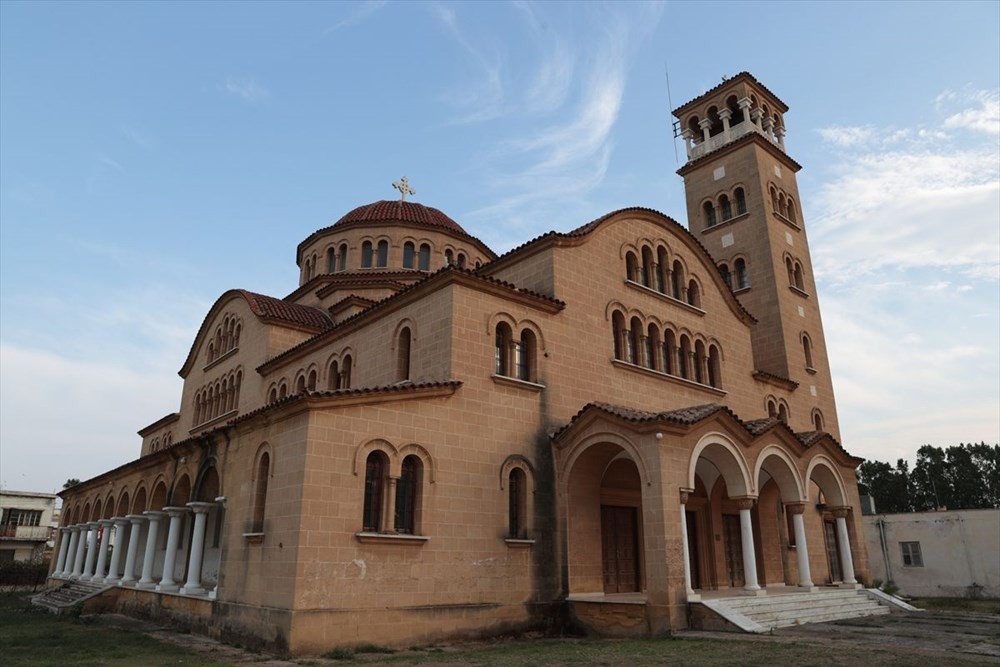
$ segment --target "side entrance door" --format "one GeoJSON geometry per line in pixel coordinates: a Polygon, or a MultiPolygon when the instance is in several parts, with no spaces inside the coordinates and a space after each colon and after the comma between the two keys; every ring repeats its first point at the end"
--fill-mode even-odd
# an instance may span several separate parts
{"type": "Polygon", "coordinates": [[[824,529],[825,545],[829,568],[831,582],[838,582],[843,580],[840,565],[836,527],[834,521],[824,521],[824,529]]]}
{"type": "Polygon", "coordinates": [[[601,505],[602,554],[604,589],[605,593],[635,592],[639,590],[637,510],[633,507],[624,507],[601,505]]]}
{"type": "Polygon", "coordinates": [[[725,559],[728,582],[731,588],[741,587],[745,585],[740,519],[738,515],[723,514],[723,524],[725,559]]]}

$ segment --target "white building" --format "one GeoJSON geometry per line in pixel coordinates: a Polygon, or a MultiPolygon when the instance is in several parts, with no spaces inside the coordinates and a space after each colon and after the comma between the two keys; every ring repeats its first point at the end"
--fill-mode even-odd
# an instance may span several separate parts
{"type": "Polygon", "coordinates": [[[1000,509],[965,510],[864,515],[864,530],[873,578],[893,582],[904,596],[1000,598],[1000,509]]]}
{"type": "Polygon", "coordinates": [[[19,560],[30,560],[41,557],[45,551],[47,542],[51,541],[53,530],[52,528],[57,498],[56,494],[0,490],[0,561],[19,560]]]}

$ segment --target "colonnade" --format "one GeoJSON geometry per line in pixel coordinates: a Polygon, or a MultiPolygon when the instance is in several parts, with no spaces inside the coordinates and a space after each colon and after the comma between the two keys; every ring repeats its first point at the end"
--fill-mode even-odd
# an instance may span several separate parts
{"type": "Polygon", "coordinates": [[[51,577],[133,587],[140,589],[200,596],[213,595],[203,587],[202,572],[205,550],[205,539],[209,513],[218,504],[207,502],[190,502],[182,506],[169,506],[162,509],[78,524],[60,528],[60,543],[56,566],[51,577]],[[182,583],[175,580],[175,566],[185,520],[189,512],[194,514],[193,530],[187,555],[187,579],[182,583]],[[137,562],[143,525],[147,525],[141,568],[137,562]],[[153,574],[158,553],[163,553],[162,573],[158,578],[153,574]],[[167,535],[165,549],[157,549],[160,533],[164,524],[167,535]],[[108,554],[112,531],[114,531],[114,547],[108,560],[108,554]],[[130,528],[125,547],[126,528],[130,528]],[[122,560],[124,550],[124,566],[122,560]]]}
{"type": "MultiPolygon", "coordinates": [[[[755,499],[750,496],[736,500],[739,512],[744,573],[744,591],[756,592],[761,590],[757,576],[757,565],[751,512],[755,499]]],[[[798,586],[805,589],[813,589],[805,527],[803,515],[806,506],[804,502],[786,504],[786,509],[792,516],[799,581],[798,586]]],[[[842,584],[853,587],[857,584],[854,569],[847,524],[846,520],[850,512],[850,507],[840,507],[833,510],[836,523],[838,547],[842,570],[842,584]]],[[[690,565],[690,547],[688,539],[686,506],[693,489],[680,489],[680,511],[685,583],[689,600],[697,595],[692,587],[692,577],[690,565]]]]}

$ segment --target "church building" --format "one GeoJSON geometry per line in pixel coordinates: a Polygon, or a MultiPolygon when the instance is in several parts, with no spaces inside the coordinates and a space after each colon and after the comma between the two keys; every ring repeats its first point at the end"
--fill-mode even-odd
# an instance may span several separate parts
{"type": "Polygon", "coordinates": [[[184,381],[178,409],[141,429],[140,457],[62,492],[64,506],[51,583],[89,582],[109,610],[181,623],[193,630],[250,646],[307,655],[361,643],[403,646],[569,623],[602,635],[658,636],[689,626],[692,606],[711,596],[766,597],[775,591],[857,586],[869,576],[855,471],[861,461],[842,447],[827,353],[796,176],[801,166],[785,152],[785,103],[745,71],[673,111],[686,147],[687,228],[656,210],[624,207],[569,231],[551,231],[499,256],[441,210],[416,202],[405,178],[395,184],[400,197],[359,206],[298,243],[299,284],[284,298],[233,289],[222,294],[206,315],[178,372],[184,381]]]}

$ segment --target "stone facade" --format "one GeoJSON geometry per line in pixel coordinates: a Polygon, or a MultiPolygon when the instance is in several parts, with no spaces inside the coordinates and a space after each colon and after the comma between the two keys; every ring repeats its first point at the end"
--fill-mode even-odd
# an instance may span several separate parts
{"type": "Polygon", "coordinates": [[[131,589],[116,596],[121,610],[177,621],[186,606],[163,598],[198,598],[195,630],[305,655],[356,643],[405,645],[573,621],[597,633],[657,635],[687,626],[686,604],[707,590],[758,594],[764,586],[852,585],[868,576],[855,473],[859,461],[841,447],[802,215],[794,213],[796,163],[784,154],[781,101],[745,72],[675,111],[685,128],[709,119],[702,136],[688,136],[689,162],[684,168],[691,232],[657,211],[634,208],[616,211],[570,232],[549,232],[500,257],[438,210],[404,200],[364,205],[299,244],[300,285],[284,300],[237,290],[223,294],[208,314],[179,373],[185,380],[180,410],[142,429],[141,458],[67,490],[55,577],[101,580],[131,589]],[[747,110],[742,123],[716,123],[731,96],[747,110]],[[707,201],[720,210],[714,219],[702,218],[707,201]],[[771,194],[779,170],[782,200],[771,194]]]}

